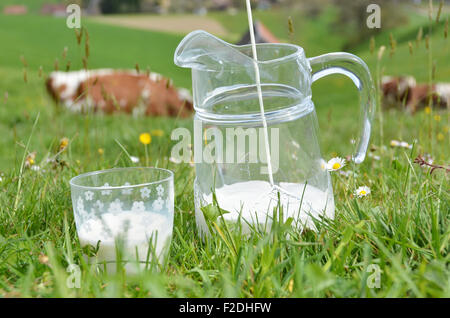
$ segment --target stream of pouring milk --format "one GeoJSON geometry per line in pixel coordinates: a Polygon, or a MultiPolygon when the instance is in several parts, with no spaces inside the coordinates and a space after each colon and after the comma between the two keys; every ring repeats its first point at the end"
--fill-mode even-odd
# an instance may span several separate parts
{"type": "Polygon", "coordinates": [[[268,131],[267,122],[265,116],[264,104],[262,94],[261,84],[257,53],[256,46],[256,42],[254,32],[254,25],[253,21],[252,10],[250,0],[246,0],[247,11],[251,42],[255,73],[256,84],[259,103],[262,122],[263,124],[264,138],[267,161],[269,180],[271,186],[274,186],[273,174],[271,158],[269,141],[268,136],[268,131]]]}
{"type": "MultiPolygon", "coordinates": [[[[172,234],[172,221],[166,216],[156,213],[145,211],[140,212],[130,211],[123,211],[119,213],[103,213],[101,216],[85,221],[78,230],[79,239],[82,246],[89,245],[96,247],[99,240],[100,242],[99,249],[95,261],[101,263],[106,261],[108,272],[114,272],[116,268],[116,241],[121,240],[123,245],[122,252],[122,259],[127,261],[125,268],[128,273],[136,273],[139,269],[144,269],[149,251],[149,245],[151,238],[153,241],[152,245],[157,258],[161,262],[172,234]]],[[[152,262],[152,256],[149,256],[148,261],[152,262]]],[[[151,249],[149,254],[152,255],[151,249]]]]}
{"type": "MultiPolygon", "coordinates": [[[[249,230],[248,224],[270,224],[273,211],[278,204],[283,207],[284,218],[292,217],[297,226],[305,226],[311,229],[315,229],[313,219],[319,219],[323,216],[334,218],[334,200],[331,187],[326,192],[312,186],[298,183],[274,183],[272,166],[268,135],[268,129],[265,115],[255,38],[253,21],[250,0],[246,1],[255,73],[256,83],[261,116],[263,126],[267,159],[269,182],[260,180],[241,182],[223,186],[214,190],[220,207],[231,213],[223,214],[224,218],[229,221],[237,221],[240,217],[243,230],[249,230]],[[278,193],[281,198],[278,200],[278,193]]],[[[208,228],[203,218],[197,218],[199,227],[207,234],[208,228]]],[[[212,194],[203,196],[203,200],[209,204],[212,203],[212,194]]]]}

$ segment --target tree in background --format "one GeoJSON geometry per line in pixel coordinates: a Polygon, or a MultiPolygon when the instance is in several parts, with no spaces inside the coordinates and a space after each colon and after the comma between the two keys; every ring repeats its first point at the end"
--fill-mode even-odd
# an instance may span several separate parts
{"type": "Polygon", "coordinates": [[[141,8],[141,0],[101,0],[100,3],[100,8],[102,12],[102,13],[107,14],[117,13],[134,12],[139,12],[141,8]]]}
{"type": "Polygon", "coordinates": [[[175,12],[194,12],[199,9],[203,7],[207,7],[208,3],[207,2],[209,1],[201,0],[192,0],[188,1],[182,0],[171,0],[170,7],[170,11],[175,12]]]}
{"type": "Polygon", "coordinates": [[[407,16],[403,10],[399,9],[399,4],[402,2],[409,2],[405,0],[399,0],[395,1],[389,0],[360,0],[356,1],[342,0],[333,0],[334,3],[338,10],[338,15],[333,27],[336,30],[346,35],[348,42],[344,45],[343,50],[347,50],[370,38],[372,36],[381,31],[380,29],[375,28],[371,29],[367,27],[367,19],[370,14],[366,10],[370,4],[378,4],[381,9],[381,28],[385,30],[401,25],[407,22],[407,16]]]}

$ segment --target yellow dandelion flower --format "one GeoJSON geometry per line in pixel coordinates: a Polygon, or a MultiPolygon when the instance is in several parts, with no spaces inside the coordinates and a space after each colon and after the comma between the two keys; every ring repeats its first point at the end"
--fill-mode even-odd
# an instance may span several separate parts
{"type": "Polygon", "coordinates": [[[443,141],[445,138],[444,134],[442,133],[438,133],[437,138],[438,141],[443,141]]]}
{"type": "Polygon", "coordinates": [[[441,116],[439,115],[435,115],[434,118],[435,121],[440,122],[441,120],[441,116]]]}
{"type": "Polygon", "coordinates": [[[68,145],[69,143],[69,139],[66,137],[65,137],[60,140],[60,144],[59,147],[60,151],[64,150],[68,145]]]}
{"type": "Polygon", "coordinates": [[[98,151],[99,155],[103,155],[104,153],[104,149],[103,148],[99,148],[98,151]]]}
{"type": "Polygon", "coordinates": [[[151,143],[152,139],[150,134],[148,133],[142,133],[141,135],[140,133],[139,139],[142,144],[147,145],[151,143]]]}
{"type": "Polygon", "coordinates": [[[431,114],[431,110],[432,111],[430,106],[426,106],[428,107],[425,107],[425,113],[427,114],[431,114]]]}
{"type": "Polygon", "coordinates": [[[29,168],[33,166],[34,165],[35,165],[36,152],[33,152],[31,153],[26,157],[25,162],[25,166],[29,168]]]}
{"type": "Polygon", "coordinates": [[[150,133],[152,136],[161,137],[164,135],[164,131],[160,129],[154,129],[156,130],[152,130],[150,133]]]}

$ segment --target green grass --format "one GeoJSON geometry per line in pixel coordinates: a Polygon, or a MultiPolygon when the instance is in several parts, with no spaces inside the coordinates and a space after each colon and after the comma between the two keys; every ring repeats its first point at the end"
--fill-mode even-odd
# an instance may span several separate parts
{"type": "MultiPolygon", "coordinates": [[[[21,68],[22,64],[19,58],[22,54],[26,58],[30,72],[36,72],[41,65],[47,73],[54,69],[55,58],[59,60],[60,68],[65,69],[66,63],[70,60],[72,69],[78,69],[82,67],[82,58],[84,54],[84,44],[81,48],[77,44],[74,31],[66,27],[66,19],[58,18],[30,15],[17,17],[9,16],[1,16],[0,23],[0,37],[5,44],[1,57],[1,67],[21,68]],[[65,46],[68,50],[67,58],[63,62],[62,55],[65,46]]],[[[89,68],[113,67],[134,68],[137,62],[144,71],[148,66],[154,71],[172,75],[175,82],[185,86],[189,84],[188,72],[178,68],[173,63],[173,59],[168,54],[172,54],[182,37],[175,35],[135,30],[100,24],[94,24],[83,20],[83,25],[88,29],[90,38],[90,47],[89,68]]]]}
{"type": "MultiPolygon", "coordinates": [[[[450,237],[448,175],[439,169],[432,174],[412,162],[418,153],[431,153],[436,163],[449,164],[449,112],[419,113],[413,116],[397,111],[378,113],[374,123],[372,145],[381,161],[369,158],[360,166],[349,165],[343,169],[358,173],[349,178],[333,173],[337,219],[317,224],[318,231],[301,233],[281,224],[268,235],[254,232],[247,238],[232,232],[230,236],[216,233],[206,241],[199,240],[195,226],[193,191],[194,170],[187,164],[176,165],[168,161],[171,146],[170,131],[177,126],[192,127],[192,121],[160,118],[134,118],[123,115],[105,116],[92,115],[82,116],[55,109],[45,92],[37,70],[42,65],[46,73],[52,69],[56,57],[63,68],[62,51],[66,45],[73,69],[80,68],[84,49],[76,44],[74,32],[65,28],[64,20],[38,16],[16,17],[0,17],[0,131],[0,170],[3,174],[0,186],[0,296],[41,297],[159,297],[225,297],[450,297],[450,284],[448,247],[450,237]],[[150,165],[174,170],[176,188],[174,233],[168,263],[161,272],[149,272],[135,278],[93,272],[85,263],[75,230],[68,181],[74,176],[87,171],[133,165],[118,144],[123,145],[129,153],[145,161],[145,149],[138,141],[139,133],[155,129],[164,129],[164,137],[154,137],[149,149],[150,165]],[[66,266],[71,263],[80,264],[82,272],[81,289],[68,289],[66,266]],[[62,137],[69,137],[70,145],[57,159],[65,165],[54,166],[46,162],[47,157],[54,157],[62,137]],[[372,263],[382,270],[380,288],[368,288],[367,281],[372,273],[367,271],[372,263]],[[42,169],[38,172],[21,168],[23,156],[36,150],[36,162],[42,169]],[[392,138],[416,143],[412,151],[388,147],[392,138]],[[362,185],[370,186],[372,192],[367,198],[356,198],[353,190],[362,185]],[[28,83],[24,83],[21,54],[26,58],[28,83]],[[442,117],[439,122],[433,118],[437,113],[442,117]],[[9,97],[5,103],[3,96],[6,90],[9,97]]],[[[136,63],[174,78],[176,85],[190,87],[189,72],[175,68],[171,54],[182,37],[173,35],[107,26],[86,21],[91,43],[89,68],[110,67],[133,68],[136,63]]],[[[357,134],[357,95],[350,80],[334,75],[313,85],[313,97],[318,111],[323,157],[351,154],[350,140],[357,134]]],[[[377,38],[377,46],[385,44],[388,48],[379,66],[386,74],[412,73],[421,81],[428,81],[430,54],[423,43],[410,55],[407,42],[415,39],[414,25],[405,28],[392,31],[395,36],[405,35],[393,56],[389,57],[389,30],[377,38]]],[[[329,11],[317,21],[292,17],[302,46],[313,55],[337,50],[344,40],[337,35],[330,41],[327,23],[329,11]],[[296,28],[303,24],[311,26],[303,30],[296,28]]],[[[449,39],[444,39],[442,24],[432,36],[432,62],[436,62],[436,79],[442,81],[450,79],[449,39]]],[[[376,54],[368,53],[369,41],[365,47],[357,48],[357,53],[366,60],[376,77],[377,71],[376,54]]],[[[261,14],[268,26],[277,25],[277,35],[283,32],[286,20],[267,12],[261,14]]],[[[244,19],[241,12],[234,21],[218,16],[231,31],[244,19]]]]}

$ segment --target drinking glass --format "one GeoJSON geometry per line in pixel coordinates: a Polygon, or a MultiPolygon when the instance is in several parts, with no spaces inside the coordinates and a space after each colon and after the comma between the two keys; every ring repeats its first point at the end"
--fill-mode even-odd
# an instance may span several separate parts
{"type": "Polygon", "coordinates": [[[92,172],[80,175],[70,180],[72,201],[78,237],[82,246],[90,245],[96,249],[95,256],[88,258],[90,262],[102,263],[106,265],[107,272],[113,271],[119,260],[129,274],[149,267],[152,262],[162,263],[168,251],[173,229],[174,203],[174,192],[173,173],[169,170],[157,168],[137,168],[119,168],[92,172]]]}

